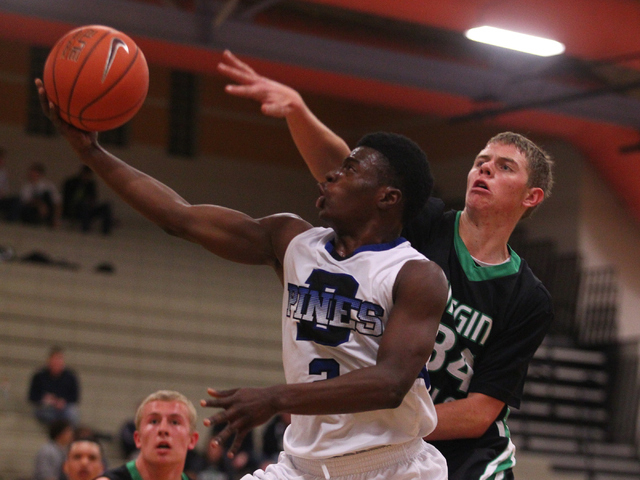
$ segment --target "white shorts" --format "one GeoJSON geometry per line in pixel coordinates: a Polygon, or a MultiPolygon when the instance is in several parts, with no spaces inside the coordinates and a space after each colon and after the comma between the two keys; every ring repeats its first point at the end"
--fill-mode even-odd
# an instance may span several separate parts
{"type": "Polygon", "coordinates": [[[320,460],[313,460],[290,456],[282,451],[277,464],[269,465],[265,471],[259,469],[252,474],[244,475],[241,480],[334,480],[447,480],[446,460],[436,448],[419,438],[405,444],[387,446],[352,454],[320,460]]]}

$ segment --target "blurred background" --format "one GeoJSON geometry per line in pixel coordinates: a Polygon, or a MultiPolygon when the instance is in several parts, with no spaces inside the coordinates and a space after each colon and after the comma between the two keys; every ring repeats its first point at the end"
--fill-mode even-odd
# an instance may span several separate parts
{"type": "MultiPolygon", "coordinates": [[[[33,161],[44,164],[47,177],[59,186],[80,168],[75,156],[40,111],[33,85],[54,42],[71,28],[91,24],[109,25],[130,35],[143,50],[150,67],[150,92],[139,113],[124,127],[101,134],[102,143],[121,158],[169,185],[192,203],[217,203],[258,216],[289,210],[318,225],[314,205],[317,189],[290,139],[285,121],[261,116],[258,104],[227,96],[216,66],[224,49],[230,49],[261,73],[297,88],[318,117],[353,145],[362,134],[379,129],[403,133],[418,142],[428,153],[436,179],[436,194],[454,209],[463,205],[466,174],[475,156],[491,136],[506,129],[525,134],[553,154],[556,180],[553,196],[531,218],[522,222],[510,242],[552,293],[557,320],[530,367],[522,408],[509,417],[518,452],[517,479],[640,478],[638,408],[639,401],[640,277],[640,3],[636,0],[451,0],[446,2],[405,0],[0,0],[0,145],[11,193],[17,193],[33,161]],[[470,41],[463,32],[479,25],[491,25],[558,40],[566,46],[563,53],[545,58],[470,41]]],[[[33,417],[26,397],[31,374],[44,363],[51,345],[61,345],[81,384],[80,421],[101,434],[113,465],[122,461],[118,433],[143,396],[159,388],[178,389],[197,402],[209,386],[267,385],[283,380],[280,356],[280,284],[271,270],[225,263],[192,244],[165,235],[125,205],[98,181],[98,197],[111,205],[115,224],[109,235],[101,235],[98,225],[84,234],[72,221],[53,228],[0,221],[0,479],[31,478],[33,457],[47,435],[33,417]]]]}

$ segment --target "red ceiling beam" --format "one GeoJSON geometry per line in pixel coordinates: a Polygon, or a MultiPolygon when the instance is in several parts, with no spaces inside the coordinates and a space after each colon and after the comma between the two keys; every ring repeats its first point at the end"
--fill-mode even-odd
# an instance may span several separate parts
{"type": "MultiPolygon", "coordinates": [[[[640,3],[636,0],[514,0],[505,1],[485,0],[458,0],[436,1],[394,0],[391,8],[388,0],[306,0],[310,2],[344,8],[394,19],[427,25],[448,30],[462,32],[474,26],[486,23],[505,28],[510,28],[528,33],[546,35],[566,44],[566,55],[591,60],[597,60],[639,52],[638,31],[640,24],[640,3]]],[[[627,65],[640,69],[640,60],[627,65]]]]}

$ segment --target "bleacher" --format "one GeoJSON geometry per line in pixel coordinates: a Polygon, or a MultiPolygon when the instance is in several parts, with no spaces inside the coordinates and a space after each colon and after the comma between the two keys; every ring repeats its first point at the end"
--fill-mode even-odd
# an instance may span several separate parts
{"type": "MultiPolygon", "coordinates": [[[[239,265],[219,259],[200,247],[170,236],[156,228],[144,225],[119,229],[110,237],[71,231],[0,224],[0,247],[14,252],[16,258],[0,262],[0,424],[0,479],[9,480],[30,477],[35,452],[46,439],[45,431],[32,417],[26,397],[30,375],[44,363],[49,346],[59,344],[66,349],[67,364],[79,374],[82,390],[81,409],[82,423],[106,435],[114,435],[125,420],[132,416],[136,404],[149,393],[161,388],[177,389],[196,402],[206,396],[206,387],[264,386],[282,381],[280,309],[282,289],[271,268],[239,265]],[[114,272],[100,271],[95,268],[105,264],[112,266],[114,272]],[[41,261],[23,261],[30,256],[41,261]]],[[[116,445],[106,445],[114,462],[118,462],[116,445]]],[[[199,413],[203,418],[208,412],[198,407],[199,413]]]]}

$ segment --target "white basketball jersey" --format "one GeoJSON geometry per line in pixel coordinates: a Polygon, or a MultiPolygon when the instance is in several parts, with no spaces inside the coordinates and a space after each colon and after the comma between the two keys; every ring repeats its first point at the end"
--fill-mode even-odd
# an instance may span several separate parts
{"type": "MultiPolygon", "coordinates": [[[[393,303],[392,294],[397,274],[406,261],[426,258],[401,238],[392,243],[371,245],[359,248],[352,256],[342,259],[332,256],[335,233],[331,229],[313,228],[295,237],[288,246],[284,260],[283,334],[283,361],[287,383],[306,383],[342,375],[354,370],[375,365],[378,350],[393,303]]],[[[428,375],[425,367],[399,407],[353,414],[325,415],[293,415],[291,424],[285,432],[284,447],[286,453],[300,457],[319,459],[336,456],[385,445],[404,443],[430,433],[436,426],[436,412],[428,391],[428,375]]]]}

